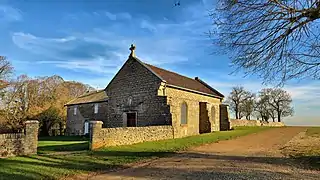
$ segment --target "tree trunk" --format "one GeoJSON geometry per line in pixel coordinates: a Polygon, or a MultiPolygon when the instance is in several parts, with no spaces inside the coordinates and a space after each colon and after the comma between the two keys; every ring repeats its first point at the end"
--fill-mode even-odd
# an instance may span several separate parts
{"type": "Polygon", "coordinates": [[[45,121],[43,121],[43,125],[41,127],[41,133],[40,131],[41,136],[49,136],[49,133],[47,127],[47,122],[45,121]]]}
{"type": "Polygon", "coordinates": [[[281,122],[281,114],[282,113],[278,112],[278,122],[281,122]]]}
{"type": "Polygon", "coordinates": [[[63,134],[63,126],[61,121],[59,124],[60,136],[64,135],[63,134]]]}
{"type": "Polygon", "coordinates": [[[239,116],[237,108],[235,111],[236,117],[236,119],[239,119],[239,116]]]}

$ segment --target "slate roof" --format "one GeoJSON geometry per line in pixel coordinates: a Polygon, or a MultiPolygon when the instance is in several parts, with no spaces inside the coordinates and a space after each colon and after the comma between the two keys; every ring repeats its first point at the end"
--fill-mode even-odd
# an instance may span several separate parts
{"type": "Polygon", "coordinates": [[[204,93],[218,97],[222,98],[225,96],[207,84],[203,81],[196,77],[195,79],[190,78],[161,68],[148,64],[144,63],[150,70],[158,76],[160,77],[167,82],[167,84],[196,91],[204,93]]]}
{"type": "Polygon", "coordinates": [[[107,96],[104,90],[97,90],[99,91],[95,91],[87,93],[84,94],[75,99],[72,100],[66,104],[64,105],[67,106],[80,104],[91,103],[98,102],[102,102],[107,101],[107,96]]]}

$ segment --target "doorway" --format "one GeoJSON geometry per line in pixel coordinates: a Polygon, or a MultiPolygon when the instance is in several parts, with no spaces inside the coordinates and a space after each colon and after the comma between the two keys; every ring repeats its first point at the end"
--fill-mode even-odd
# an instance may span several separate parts
{"type": "Polygon", "coordinates": [[[137,113],[135,112],[129,112],[131,113],[127,113],[127,127],[136,127],[137,125],[137,113]]]}
{"type": "Polygon", "coordinates": [[[205,102],[199,102],[199,132],[200,134],[204,133],[208,133],[211,132],[211,124],[209,120],[208,112],[207,107],[207,103],[205,102]]]}

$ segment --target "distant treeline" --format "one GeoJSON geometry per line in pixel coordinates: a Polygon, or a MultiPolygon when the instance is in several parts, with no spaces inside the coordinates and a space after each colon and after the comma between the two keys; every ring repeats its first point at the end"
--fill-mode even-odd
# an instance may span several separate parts
{"type": "Polygon", "coordinates": [[[293,107],[291,107],[292,99],[289,93],[282,89],[278,88],[267,88],[260,90],[257,94],[246,90],[241,86],[233,87],[231,92],[227,98],[226,102],[230,105],[230,109],[234,114],[236,119],[240,119],[244,118],[249,120],[253,117],[260,119],[264,121],[268,121],[272,119],[274,123],[276,120],[281,123],[282,117],[286,117],[292,115],[293,115],[293,107]]]}
{"type": "Polygon", "coordinates": [[[66,111],[64,105],[69,101],[83,94],[88,91],[95,90],[91,87],[76,81],[66,81],[61,77],[56,75],[48,77],[39,77],[33,78],[23,75],[13,78],[12,72],[13,68],[9,61],[5,59],[0,59],[0,129],[8,129],[13,131],[17,131],[22,128],[25,121],[31,119],[35,119],[40,121],[41,128],[40,132],[44,135],[48,135],[52,126],[61,126],[61,128],[65,125],[66,117],[66,111]]]}

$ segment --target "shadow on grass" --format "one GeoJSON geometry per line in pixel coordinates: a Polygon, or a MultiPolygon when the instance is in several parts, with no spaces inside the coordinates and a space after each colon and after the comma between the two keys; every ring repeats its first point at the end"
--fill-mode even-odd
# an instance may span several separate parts
{"type": "Polygon", "coordinates": [[[169,152],[142,152],[124,151],[89,151],[88,154],[95,156],[105,157],[108,156],[113,156],[120,157],[122,156],[127,157],[131,156],[144,158],[151,157],[162,157],[167,156],[174,155],[177,153],[169,152]]]}
{"type": "MultiPolygon", "coordinates": [[[[174,159],[169,160],[168,165],[156,167],[152,166],[137,167],[143,172],[134,174],[136,177],[140,177],[156,179],[170,177],[174,179],[212,179],[221,175],[235,179],[253,179],[258,178],[262,179],[275,178],[286,179],[295,178],[296,174],[269,171],[268,168],[264,170],[255,166],[262,163],[261,167],[269,167],[265,164],[295,167],[297,170],[302,168],[301,166],[292,164],[292,158],[268,157],[253,157],[231,156],[195,153],[150,152],[116,151],[85,151],[76,154],[60,155],[39,155],[4,159],[0,159],[0,179],[6,180],[7,179],[58,179],[70,175],[101,171],[106,172],[117,169],[127,168],[130,166],[125,164],[147,158],[154,157],[160,157],[172,155],[174,159]],[[229,161],[233,164],[237,164],[239,166],[226,166],[221,161],[229,161]],[[173,166],[169,164],[173,163],[179,163],[173,166]],[[189,169],[188,167],[198,167],[202,168],[193,168],[189,169]],[[240,172],[238,168],[242,169],[240,172]],[[149,177],[150,173],[153,175],[149,177]]],[[[130,172],[122,171],[113,173],[123,176],[131,176],[130,172]]],[[[303,175],[307,177],[315,176],[304,172],[298,176],[303,175]]]]}
{"type": "Polygon", "coordinates": [[[59,178],[80,173],[101,171],[106,169],[125,168],[125,166],[121,165],[108,163],[107,161],[101,161],[87,160],[91,157],[71,157],[71,156],[67,158],[62,156],[38,155],[39,156],[34,156],[14,158],[4,159],[0,159],[0,180],[25,179],[59,179],[59,178]]]}
{"type": "Polygon", "coordinates": [[[108,157],[112,156],[121,157],[127,157],[131,156],[144,158],[153,157],[161,157],[174,156],[178,155],[179,157],[192,158],[214,159],[219,160],[226,160],[244,162],[250,161],[248,162],[262,163],[276,165],[284,165],[293,166],[297,168],[307,169],[320,170],[320,157],[318,156],[291,157],[266,157],[234,156],[216,155],[212,154],[192,153],[185,153],[163,152],[145,152],[123,151],[109,151],[103,150],[101,151],[90,151],[87,153],[93,156],[108,157]]]}
{"type": "Polygon", "coordinates": [[[38,153],[40,154],[56,152],[76,151],[84,151],[89,149],[89,142],[85,142],[81,143],[66,144],[56,145],[50,145],[38,147],[38,153]]]}
{"type": "Polygon", "coordinates": [[[40,135],[39,140],[40,141],[88,141],[89,139],[88,137],[82,136],[51,136],[41,137],[40,135]]]}

